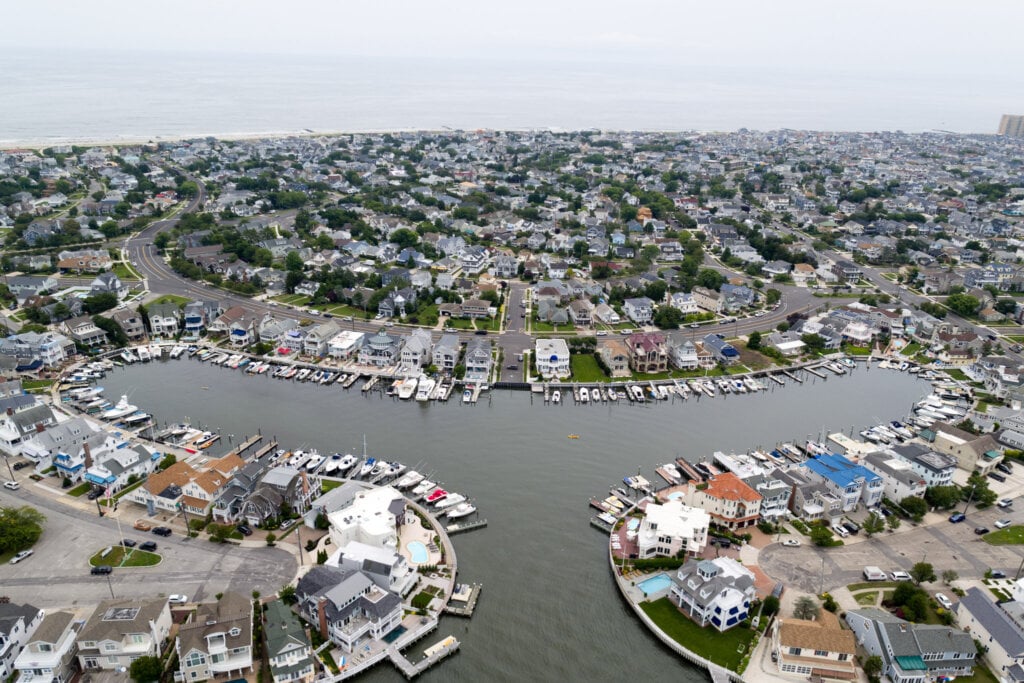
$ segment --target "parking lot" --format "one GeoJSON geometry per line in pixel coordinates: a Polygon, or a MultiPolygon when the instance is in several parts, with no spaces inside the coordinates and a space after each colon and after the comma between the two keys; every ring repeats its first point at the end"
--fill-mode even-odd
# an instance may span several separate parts
{"type": "Polygon", "coordinates": [[[122,536],[141,542],[154,540],[163,559],[159,565],[146,568],[116,568],[109,577],[90,575],[89,557],[106,547],[120,542],[117,520],[111,517],[101,518],[86,506],[73,507],[53,499],[52,494],[41,492],[37,486],[26,482],[17,492],[0,489],[0,506],[31,505],[47,516],[44,531],[31,557],[15,565],[0,564],[0,581],[7,595],[16,601],[29,601],[39,607],[69,607],[95,604],[113,593],[117,597],[152,597],[180,593],[195,601],[210,599],[216,594],[231,589],[248,596],[254,589],[266,595],[274,593],[294,578],[297,560],[284,549],[264,547],[240,548],[234,545],[212,543],[202,538],[188,539],[179,534],[166,538],[133,529],[131,525],[140,509],[128,511],[121,524],[122,536]]]}

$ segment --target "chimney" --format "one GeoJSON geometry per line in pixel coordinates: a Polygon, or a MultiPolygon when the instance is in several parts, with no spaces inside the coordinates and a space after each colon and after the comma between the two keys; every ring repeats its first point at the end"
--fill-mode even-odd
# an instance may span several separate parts
{"type": "Polygon", "coordinates": [[[10,416],[14,414],[14,412],[13,408],[9,407],[8,407],[6,412],[8,416],[10,416]]]}
{"type": "Polygon", "coordinates": [[[302,470],[301,473],[302,489],[304,497],[308,497],[309,491],[309,484],[306,470],[302,470]]]}
{"type": "Polygon", "coordinates": [[[328,628],[326,610],[326,598],[321,598],[317,604],[317,609],[318,621],[321,635],[325,640],[329,639],[328,632],[328,628]]]}
{"type": "Polygon", "coordinates": [[[87,469],[91,467],[93,463],[92,458],[90,445],[86,442],[83,443],[83,448],[85,456],[85,466],[87,469]]]}
{"type": "Polygon", "coordinates": [[[44,424],[40,422],[35,425],[35,427],[36,433],[43,433],[46,429],[44,424]]]}

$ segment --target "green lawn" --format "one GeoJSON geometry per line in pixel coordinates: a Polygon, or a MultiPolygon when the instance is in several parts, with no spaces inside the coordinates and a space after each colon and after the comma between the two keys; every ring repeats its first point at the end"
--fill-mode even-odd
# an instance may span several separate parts
{"type": "Polygon", "coordinates": [[[128,549],[113,545],[111,550],[106,556],[101,557],[103,550],[96,553],[90,560],[91,566],[108,565],[115,567],[141,567],[158,565],[162,557],[158,554],[134,549],[128,549]]]}
{"type": "Polygon", "coordinates": [[[969,677],[957,677],[958,683],[998,683],[999,679],[986,667],[980,664],[976,664],[974,668],[974,674],[969,677]]]}
{"type": "Polygon", "coordinates": [[[985,535],[981,538],[986,542],[993,545],[1020,545],[1024,544],[1024,526],[1020,525],[1013,525],[1003,529],[998,529],[985,535]]]}
{"type": "Polygon", "coordinates": [[[591,383],[592,382],[606,382],[610,380],[601,369],[598,364],[596,358],[591,354],[573,354],[570,356],[572,377],[574,381],[591,383]]]}
{"type": "Polygon", "coordinates": [[[855,595],[854,598],[858,604],[866,606],[872,606],[876,605],[878,595],[878,591],[868,591],[855,595]]]}
{"type": "Polygon", "coordinates": [[[877,582],[861,582],[848,585],[847,588],[850,592],[855,592],[859,590],[872,589],[881,589],[894,588],[899,584],[896,582],[875,581],[877,582]]]}
{"type": "Polygon", "coordinates": [[[902,355],[911,356],[915,354],[921,350],[921,345],[915,342],[912,342],[905,347],[901,352],[902,355]]]}
{"type": "Polygon", "coordinates": [[[80,497],[88,492],[92,487],[91,483],[85,482],[67,491],[68,495],[75,497],[80,497]]]}
{"type": "Polygon", "coordinates": [[[640,607],[668,636],[688,649],[709,660],[733,671],[737,670],[756,631],[738,626],[720,634],[711,628],[701,628],[683,614],[666,597],[653,602],[641,602],[640,607]]]}
{"type": "Polygon", "coordinates": [[[162,304],[169,303],[180,307],[192,301],[187,297],[168,294],[160,297],[152,302],[152,304],[162,304]]]}
{"type": "Polygon", "coordinates": [[[871,347],[844,346],[842,350],[849,355],[854,356],[869,356],[871,353],[871,347]]]}
{"type": "Polygon", "coordinates": [[[955,368],[948,368],[944,370],[946,374],[950,376],[952,379],[962,381],[969,381],[969,379],[961,369],[955,368]]]}
{"type": "Polygon", "coordinates": [[[140,276],[129,264],[121,262],[112,264],[112,271],[122,280],[142,280],[140,276]]]}
{"type": "Polygon", "coordinates": [[[275,301],[291,305],[303,305],[309,302],[311,297],[299,294],[288,294],[272,297],[272,300],[275,301]]]}
{"type": "Polygon", "coordinates": [[[45,379],[41,380],[22,380],[22,388],[26,391],[30,391],[42,389],[47,389],[52,386],[55,380],[51,379],[45,379]]]}
{"type": "Polygon", "coordinates": [[[321,485],[322,493],[326,493],[341,485],[342,482],[335,481],[329,480],[322,480],[321,485]]]}

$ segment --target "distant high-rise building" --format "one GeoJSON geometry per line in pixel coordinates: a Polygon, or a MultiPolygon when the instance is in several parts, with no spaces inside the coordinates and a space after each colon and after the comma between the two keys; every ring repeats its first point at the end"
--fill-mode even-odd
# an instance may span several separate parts
{"type": "Polygon", "coordinates": [[[1003,115],[1001,119],[998,134],[1013,137],[1024,137],[1024,115],[1003,115]]]}

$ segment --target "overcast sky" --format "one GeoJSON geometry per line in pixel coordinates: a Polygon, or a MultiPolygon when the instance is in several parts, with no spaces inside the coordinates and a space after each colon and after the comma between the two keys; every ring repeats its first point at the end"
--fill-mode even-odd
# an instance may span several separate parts
{"type": "Polygon", "coordinates": [[[483,0],[244,0],[177,0],[157,3],[146,0],[36,0],[6,3],[0,46],[58,49],[63,47],[388,56],[423,56],[509,60],[517,58],[631,62],[680,66],[707,64],[783,67],[789,69],[860,71],[883,68],[891,73],[963,76],[984,75],[986,80],[1019,82],[1024,56],[1020,34],[1024,21],[1024,3],[1017,0],[860,0],[852,3],[823,0],[704,0],[700,2],[640,0],[517,0],[502,2],[483,0]]]}

